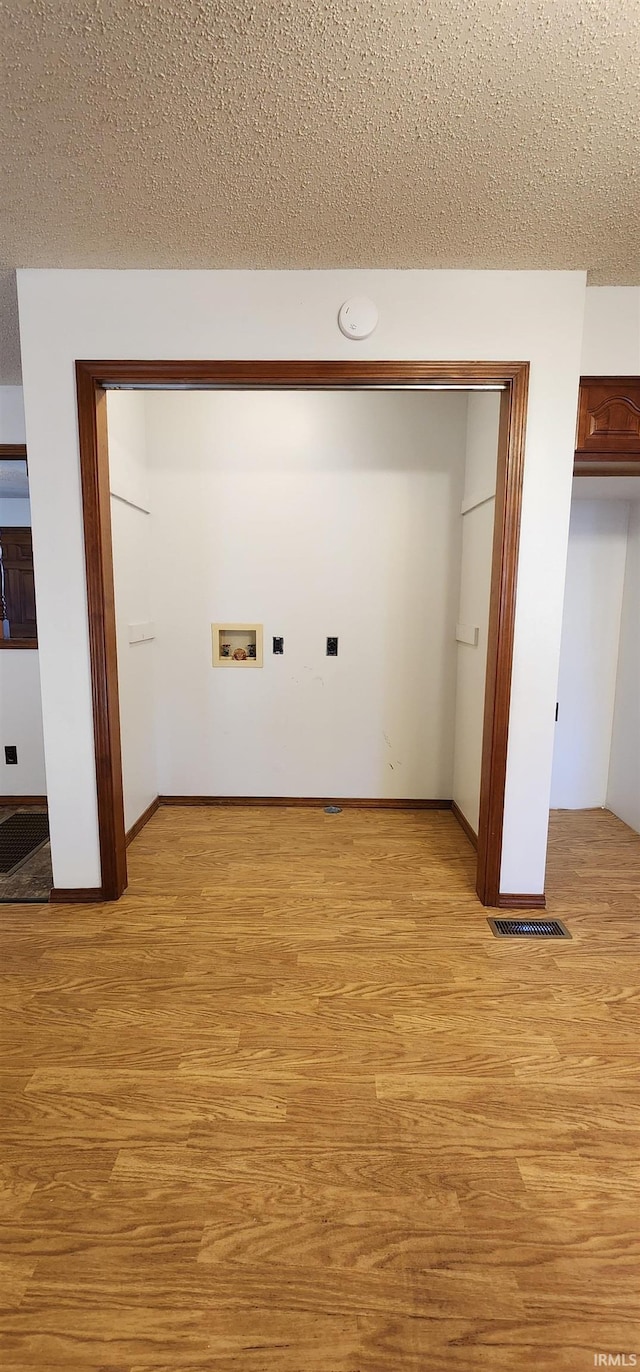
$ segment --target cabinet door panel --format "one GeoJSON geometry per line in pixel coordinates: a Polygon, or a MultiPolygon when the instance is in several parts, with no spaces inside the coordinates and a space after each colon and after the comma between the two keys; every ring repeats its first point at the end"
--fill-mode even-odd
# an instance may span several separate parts
{"type": "Polygon", "coordinates": [[[31,642],[37,639],[35,595],[32,550],[31,528],[4,528],[0,529],[0,542],[4,572],[4,610],[10,626],[11,641],[22,640],[31,642]]]}
{"type": "Polygon", "coordinates": [[[628,377],[624,378],[582,378],[580,388],[576,456],[584,461],[592,455],[600,459],[609,455],[619,460],[640,460],[640,378],[628,377]]]}

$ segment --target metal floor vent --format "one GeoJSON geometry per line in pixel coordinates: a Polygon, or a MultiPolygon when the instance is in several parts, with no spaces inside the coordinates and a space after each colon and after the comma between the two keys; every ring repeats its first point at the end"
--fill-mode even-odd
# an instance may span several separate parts
{"type": "Polygon", "coordinates": [[[517,937],[572,938],[565,925],[556,920],[488,918],[488,922],[495,937],[517,937]]]}
{"type": "Polygon", "coordinates": [[[39,812],[28,813],[16,812],[0,823],[0,873],[10,875],[30,856],[49,839],[48,814],[39,812]]]}

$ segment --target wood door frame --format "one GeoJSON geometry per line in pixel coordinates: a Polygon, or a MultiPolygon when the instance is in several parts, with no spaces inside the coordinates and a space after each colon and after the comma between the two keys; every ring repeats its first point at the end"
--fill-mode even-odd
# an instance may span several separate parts
{"type": "Polygon", "coordinates": [[[128,360],[76,361],[76,374],[92,690],[102,899],[117,901],[127,886],[126,845],[123,799],[106,410],[106,392],[109,387],[211,389],[357,389],[502,386],[501,397],[484,717],[476,893],[485,906],[499,906],[505,790],[529,369],[529,362],[331,361],[128,360]]]}

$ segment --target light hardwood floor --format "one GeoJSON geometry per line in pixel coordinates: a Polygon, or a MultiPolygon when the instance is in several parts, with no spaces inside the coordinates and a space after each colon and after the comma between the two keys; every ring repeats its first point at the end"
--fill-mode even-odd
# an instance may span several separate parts
{"type": "Polygon", "coordinates": [[[640,997],[640,837],[603,812],[553,817],[548,908],[569,924],[572,942],[497,941],[472,891],[475,855],[450,813],[252,809],[163,809],[129,849],[130,889],[119,904],[100,907],[4,907],[0,910],[3,1021],[0,1363],[5,1372],[64,1372],[76,1368],[118,1372],[521,1372],[587,1372],[600,1352],[640,1354],[637,1307],[640,1267],[638,1028],[640,997]]]}

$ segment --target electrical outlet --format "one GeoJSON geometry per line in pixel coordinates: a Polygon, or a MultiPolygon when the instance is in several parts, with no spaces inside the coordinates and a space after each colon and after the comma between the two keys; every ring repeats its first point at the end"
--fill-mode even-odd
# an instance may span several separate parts
{"type": "Polygon", "coordinates": [[[273,636],[273,655],[284,655],[284,638],[273,636]]]}
{"type": "Polygon", "coordinates": [[[334,657],[338,656],[338,636],[334,637],[327,637],[326,644],[326,655],[334,657]]]}
{"type": "Polygon", "coordinates": [[[17,745],[9,745],[5,747],[5,761],[6,765],[17,765],[18,760],[17,753],[17,745]]]}

